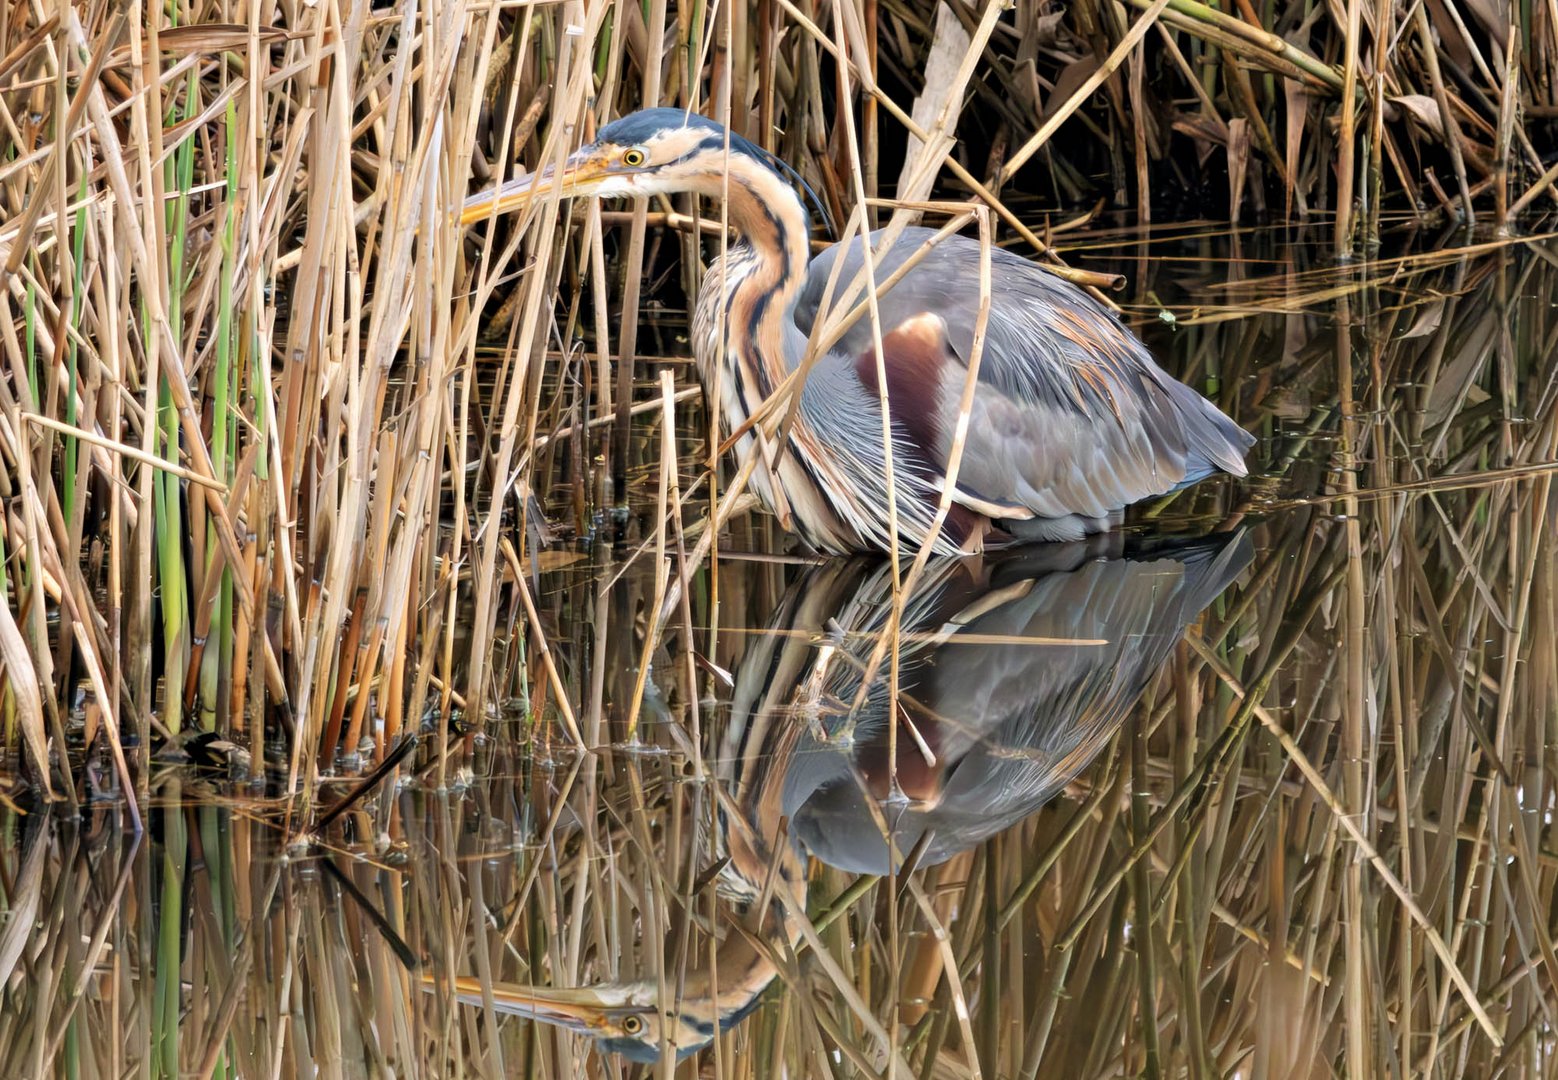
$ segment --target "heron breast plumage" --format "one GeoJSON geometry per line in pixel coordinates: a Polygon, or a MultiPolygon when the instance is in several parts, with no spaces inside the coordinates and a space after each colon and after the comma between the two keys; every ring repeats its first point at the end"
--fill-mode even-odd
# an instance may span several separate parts
{"type": "MultiPolygon", "coordinates": [[[[995,248],[990,310],[950,519],[934,542],[939,551],[969,549],[995,538],[1071,539],[1110,527],[1126,505],[1173,490],[1218,468],[1240,476],[1251,437],[1200,395],[1163,372],[1136,338],[1102,305],[1039,266],[995,248]]],[[[778,456],[797,460],[753,484],[763,502],[779,508],[814,545],[831,550],[881,549],[890,541],[883,518],[886,494],[878,373],[886,374],[900,536],[912,544],[924,539],[939,499],[970,361],[979,302],[979,244],[950,236],[879,298],[881,356],[868,318],[855,322],[810,371],[789,445],[778,456]]],[[[721,401],[728,431],[740,426],[754,406],[799,364],[838,259],[840,283],[851,280],[864,262],[858,237],[818,254],[791,295],[765,276],[762,253],[740,243],[706,277],[694,336],[705,381],[725,380],[721,401]],[[755,312],[751,296],[761,293],[766,302],[755,312]]],[[[934,232],[911,227],[874,266],[876,281],[887,280],[934,232]]]]}

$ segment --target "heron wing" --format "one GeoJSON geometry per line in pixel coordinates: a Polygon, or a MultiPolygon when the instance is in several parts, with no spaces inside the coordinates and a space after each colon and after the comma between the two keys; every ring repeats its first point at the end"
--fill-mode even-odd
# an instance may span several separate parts
{"type": "MultiPolygon", "coordinates": [[[[968,436],[959,472],[960,503],[1022,508],[1045,518],[1102,517],[1121,507],[1205,477],[1217,469],[1244,476],[1243,454],[1254,439],[1192,389],[1169,376],[1118,319],[1092,297],[1037,265],[1001,249],[992,249],[990,309],[968,436]]],[[[972,348],[979,303],[979,244],[955,235],[935,246],[879,300],[883,353],[879,366],[870,323],[862,318],[843,335],[834,350],[857,358],[857,371],[869,390],[876,390],[875,371],[885,369],[893,412],[916,442],[926,442],[934,462],[944,467],[972,348]]],[[[830,247],[813,261],[795,309],[797,327],[808,333],[818,314],[835,261],[843,259],[838,281],[847,285],[863,264],[859,238],[830,247]]],[[[930,229],[910,228],[875,266],[877,281],[888,278],[935,234],[930,229]]]]}
{"type": "MultiPolygon", "coordinates": [[[[918,636],[934,633],[940,641],[901,687],[916,709],[916,723],[935,748],[944,785],[934,806],[907,808],[893,817],[896,846],[907,852],[925,832],[933,835],[920,864],[933,865],[1026,817],[1084,769],[1109,742],[1190,623],[1250,564],[1253,550],[1247,534],[1227,535],[1103,560],[1094,544],[1054,545],[991,560],[981,589],[949,590],[949,598],[963,598],[961,611],[929,606],[920,618],[905,617],[903,629],[918,636]]],[[[854,775],[838,770],[830,776],[814,766],[806,784],[790,792],[786,808],[796,835],[825,863],[858,872],[885,873],[886,846],[854,775]]],[[[864,710],[850,745],[830,744],[824,749],[859,760],[866,747],[885,741],[886,692],[864,710]]],[[[915,764],[915,752],[899,741],[899,760],[915,764]]]]}
{"type": "MultiPolygon", "coordinates": [[[[1178,552],[1085,563],[1073,572],[1039,577],[1030,592],[968,623],[969,634],[1010,638],[1014,644],[957,648],[955,643],[942,652],[956,661],[937,663],[915,689],[930,709],[945,715],[981,718],[983,729],[948,780],[939,813],[938,834],[978,834],[991,821],[1015,822],[1078,775],[1106,746],[1189,625],[1248,565],[1253,554],[1248,538],[1223,536],[1178,552]],[[1102,641],[1099,645],[1040,645],[1034,639],[1102,641]]],[[[997,570],[1000,579],[1023,570],[1015,565],[997,570]]]]}

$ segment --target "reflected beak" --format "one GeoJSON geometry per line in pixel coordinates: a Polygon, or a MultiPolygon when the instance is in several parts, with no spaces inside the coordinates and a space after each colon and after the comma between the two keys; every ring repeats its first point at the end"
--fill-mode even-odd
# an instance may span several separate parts
{"type": "Polygon", "coordinates": [[[470,197],[462,206],[460,224],[464,226],[499,215],[526,208],[535,200],[546,197],[555,192],[558,199],[591,195],[608,175],[608,157],[593,145],[588,145],[572,154],[559,170],[549,166],[537,173],[511,180],[497,187],[470,197]]]}
{"type": "MultiPolygon", "coordinates": [[[[528,1017],[587,1035],[599,1036],[607,1026],[610,1013],[625,1005],[625,997],[612,986],[569,988],[524,987],[511,984],[493,983],[491,989],[494,1006],[498,1012],[528,1017]]],[[[462,976],[454,980],[455,997],[463,1004],[483,1005],[482,984],[478,978],[462,976]]],[[[435,993],[441,985],[428,976],[424,980],[424,988],[435,993]]]]}

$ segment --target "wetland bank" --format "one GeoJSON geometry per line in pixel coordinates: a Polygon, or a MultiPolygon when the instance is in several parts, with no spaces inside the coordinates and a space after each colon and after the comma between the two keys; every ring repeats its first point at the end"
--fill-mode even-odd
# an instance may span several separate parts
{"type": "Polygon", "coordinates": [[[0,20],[0,108],[12,149],[0,164],[0,447],[5,767],[0,780],[0,1068],[6,1076],[1539,1076],[1553,1073],[1558,689],[1552,472],[1558,465],[1558,245],[1551,239],[1554,25],[1541,5],[1020,4],[1013,8],[755,3],[751,5],[332,5],[8,6],[0,20]],[[600,121],[652,102],[699,105],[796,165],[842,230],[891,219],[896,195],[1099,287],[1164,366],[1256,436],[1249,473],[1135,507],[1121,535],[924,565],[813,556],[769,516],[744,507],[713,534],[701,524],[740,464],[712,462],[708,415],[689,358],[686,299],[721,239],[713,204],[559,205],[463,233],[446,218],[466,195],[569,150],[600,121]],[[532,990],[605,983],[652,994],[657,1026],[718,1001],[717,1038],[693,1058],[638,1064],[625,1048],[502,1011],[532,990]]]}

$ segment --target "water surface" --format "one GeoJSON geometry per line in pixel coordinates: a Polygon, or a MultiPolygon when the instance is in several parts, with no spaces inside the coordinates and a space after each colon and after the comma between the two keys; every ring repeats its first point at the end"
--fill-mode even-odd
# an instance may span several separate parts
{"type": "MultiPolygon", "coordinates": [[[[639,430],[620,541],[575,484],[584,459],[560,453],[550,510],[561,532],[532,569],[549,652],[520,646],[523,609],[508,610],[495,669],[507,703],[482,731],[336,820],[309,845],[288,845],[284,802],[171,759],[158,776],[148,836],[131,838],[111,803],[78,820],[7,809],[0,931],[0,1073],[6,1076],[1045,1076],[1545,1075],[1553,1070],[1558,692],[1552,469],[1558,458],[1558,248],[1471,242],[1337,268],[1306,244],[1264,234],[1176,226],[1146,245],[1123,233],[1073,241],[1071,261],[1132,276],[1121,306],[1170,371],[1199,387],[1260,438],[1248,480],[1213,482],[1133,513],[1129,533],[1080,545],[932,563],[899,600],[884,562],[808,557],[765,518],[743,518],[678,599],[675,535],[662,563],[655,544],[662,443],[653,417],[639,430]],[[497,1009],[524,987],[647,985],[670,1013],[695,1017],[717,999],[737,1020],[694,1060],[641,1065],[584,1037],[497,1009]]],[[[703,435],[689,410],[675,438],[682,491],[696,482],[703,435]]]]}

